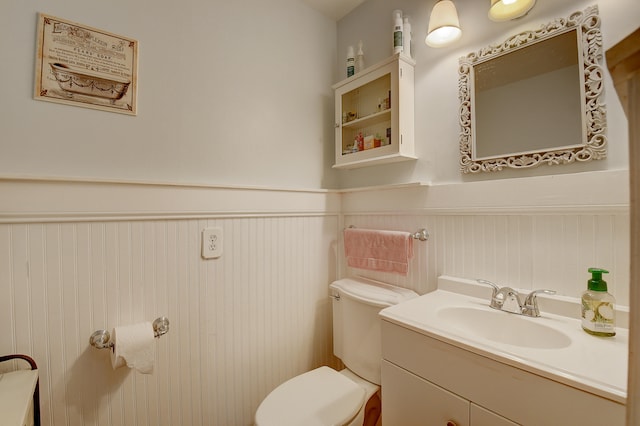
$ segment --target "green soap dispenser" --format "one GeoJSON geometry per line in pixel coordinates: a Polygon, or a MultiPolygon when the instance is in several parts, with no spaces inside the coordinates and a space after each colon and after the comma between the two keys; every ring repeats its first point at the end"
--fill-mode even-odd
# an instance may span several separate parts
{"type": "Polygon", "coordinates": [[[615,336],[615,300],[613,296],[607,292],[607,283],[602,278],[602,273],[608,273],[608,271],[600,268],[589,268],[588,271],[592,274],[592,278],[588,282],[588,290],[582,294],[581,314],[582,318],[582,327],[587,333],[598,336],[615,336]]]}

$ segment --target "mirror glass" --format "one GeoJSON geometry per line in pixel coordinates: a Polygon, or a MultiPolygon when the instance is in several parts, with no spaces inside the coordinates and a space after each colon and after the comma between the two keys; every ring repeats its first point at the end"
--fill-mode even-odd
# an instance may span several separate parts
{"type": "Polygon", "coordinates": [[[569,18],[556,20],[535,31],[523,32],[498,45],[493,45],[460,59],[460,112],[461,134],[460,138],[461,168],[463,172],[497,171],[506,168],[526,168],[546,164],[558,164],[606,158],[605,109],[600,100],[603,88],[601,63],[602,57],[600,22],[595,6],[582,12],[573,13],[569,18]]]}

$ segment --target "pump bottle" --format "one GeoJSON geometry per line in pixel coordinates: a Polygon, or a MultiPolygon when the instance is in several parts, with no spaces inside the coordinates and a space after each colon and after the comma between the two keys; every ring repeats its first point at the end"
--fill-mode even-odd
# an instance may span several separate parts
{"type": "Polygon", "coordinates": [[[615,300],[613,296],[607,292],[607,283],[602,278],[602,273],[608,273],[608,271],[598,268],[589,268],[588,271],[592,274],[592,278],[588,282],[588,289],[582,295],[581,311],[582,315],[582,327],[587,333],[598,336],[613,336],[616,334],[615,329],[615,300]]]}

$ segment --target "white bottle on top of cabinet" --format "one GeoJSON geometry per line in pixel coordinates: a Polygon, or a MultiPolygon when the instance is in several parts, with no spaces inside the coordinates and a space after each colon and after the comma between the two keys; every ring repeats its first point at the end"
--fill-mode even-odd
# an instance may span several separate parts
{"type": "Polygon", "coordinates": [[[332,86],[335,92],[335,168],[353,168],[416,159],[414,152],[414,70],[415,62],[410,58],[400,54],[396,55],[369,67],[350,77],[332,86]],[[359,138],[366,138],[370,142],[364,145],[358,143],[359,138]]]}

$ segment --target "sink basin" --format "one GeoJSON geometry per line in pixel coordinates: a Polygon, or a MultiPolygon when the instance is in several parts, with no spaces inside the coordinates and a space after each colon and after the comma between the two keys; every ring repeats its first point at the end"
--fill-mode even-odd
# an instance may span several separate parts
{"type": "Polygon", "coordinates": [[[562,300],[563,305],[559,307],[558,300],[545,306],[558,312],[543,310],[540,317],[534,318],[495,310],[489,307],[490,289],[472,280],[443,277],[438,280],[438,289],[413,299],[383,309],[380,313],[384,325],[398,326],[450,345],[517,368],[612,400],[622,404],[626,403],[628,344],[628,330],[619,326],[614,337],[597,337],[584,332],[579,318],[580,300],[562,300]],[[558,314],[560,312],[579,313],[572,316],[558,314]]]}
{"type": "Polygon", "coordinates": [[[537,318],[528,318],[495,310],[480,309],[466,306],[464,307],[446,307],[438,310],[436,315],[438,320],[446,322],[447,326],[499,343],[528,348],[545,349],[558,349],[568,347],[571,343],[570,337],[562,332],[540,323],[541,319],[537,318]]]}

